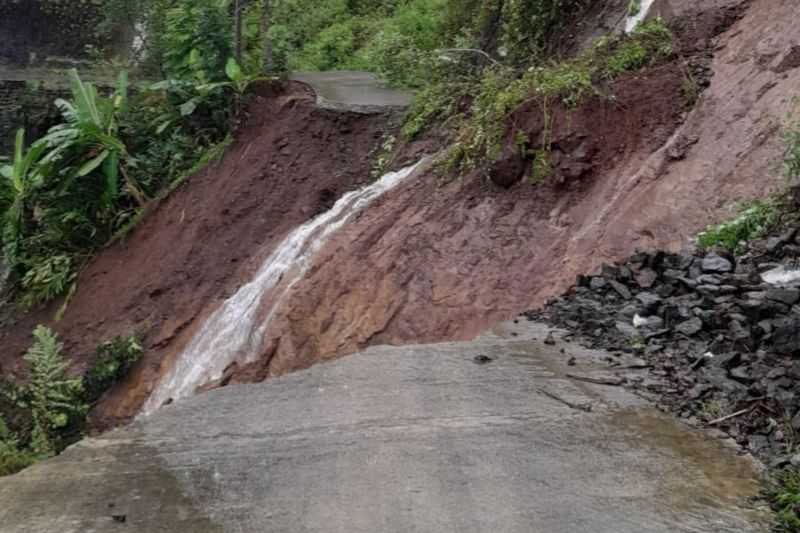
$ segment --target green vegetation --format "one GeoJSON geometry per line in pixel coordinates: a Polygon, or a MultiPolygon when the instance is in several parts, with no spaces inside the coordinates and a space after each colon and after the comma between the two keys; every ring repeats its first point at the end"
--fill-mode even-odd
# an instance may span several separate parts
{"type": "Polygon", "coordinates": [[[66,371],[68,366],[62,354],[62,347],[53,332],[40,325],[33,332],[34,342],[24,358],[30,365],[30,378],[18,400],[21,407],[30,409],[33,422],[30,449],[38,456],[48,456],[55,452],[57,446],[58,432],[67,427],[77,418],[84,416],[88,407],[81,401],[83,393],[82,380],[68,377],[66,371]]]}
{"type": "Polygon", "coordinates": [[[143,356],[143,347],[135,336],[118,337],[101,345],[96,352],[94,365],[83,376],[84,401],[91,406],[109,389],[127,375],[132,367],[143,356]]]}
{"type": "MultiPolygon", "coordinates": [[[[764,200],[757,200],[744,203],[739,207],[737,216],[730,220],[709,227],[697,236],[697,243],[700,248],[706,249],[716,246],[720,246],[734,252],[741,252],[744,245],[751,240],[764,236],[768,232],[779,222],[786,209],[779,196],[764,200]]],[[[785,147],[783,164],[785,177],[792,182],[800,178],[800,123],[792,118],[783,133],[785,147]]]]}
{"type": "MultiPolygon", "coordinates": [[[[800,179],[800,119],[796,118],[796,113],[789,116],[789,123],[784,132],[785,153],[784,156],[784,174],[790,180],[796,180],[800,179]]],[[[795,109],[800,109],[800,103],[795,100],[795,109]]]]}
{"type": "Polygon", "coordinates": [[[703,249],[719,246],[738,253],[748,241],[765,235],[778,221],[780,217],[780,204],[773,200],[756,200],[742,205],[739,209],[739,214],[733,219],[708,228],[697,236],[697,243],[703,249]]]}
{"type": "MultiPolygon", "coordinates": [[[[657,19],[640,25],[629,37],[602,38],[584,53],[572,59],[547,65],[531,67],[520,77],[514,69],[503,66],[489,68],[472,88],[462,91],[473,100],[469,116],[461,126],[448,163],[456,170],[465,171],[484,166],[499,157],[511,114],[522,106],[528,104],[537,106],[543,119],[542,139],[529,141],[535,155],[531,177],[533,181],[540,181],[550,173],[549,155],[555,108],[559,106],[568,110],[573,109],[588,97],[602,95],[602,84],[612,80],[627,72],[634,71],[670,58],[672,51],[672,35],[661,20],[657,19]]],[[[444,101],[446,92],[430,90],[412,107],[404,132],[408,135],[417,135],[433,117],[440,119],[443,115],[434,111],[436,104],[444,101]]],[[[460,92],[452,91],[450,98],[440,109],[454,109],[460,92]]]]}
{"type": "Polygon", "coordinates": [[[129,99],[127,77],[123,72],[114,92],[104,97],[93,84],[83,82],[75,71],[70,71],[72,99],[56,101],[63,116],[63,123],[55,126],[42,138],[26,147],[24,132],[18,131],[12,162],[0,167],[0,220],[4,260],[14,274],[21,304],[27,308],[35,307],[70,292],[81,267],[91,255],[124,229],[130,229],[151,199],[172,188],[201,163],[218,156],[249,84],[256,78],[247,76],[232,59],[226,64],[228,80],[205,84],[172,79],[138,91],[129,99]]]}
{"type": "Polygon", "coordinates": [[[768,497],[776,514],[776,523],[775,531],[788,533],[800,531],[800,472],[792,469],[779,473],[772,487],[768,492],[768,497]]]}
{"type": "Polygon", "coordinates": [[[38,326],[33,333],[34,341],[24,358],[29,365],[29,377],[26,383],[19,385],[6,384],[0,388],[0,476],[12,474],[28,466],[34,462],[58,453],[80,437],[85,428],[87,412],[108,389],[125,377],[132,367],[143,356],[143,349],[136,336],[118,337],[99,346],[94,355],[94,364],[80,377],[69,377],[62,346],[53,332],[46,327],[38,326]]]}
{"type": "Polygon", "coordinates": [[[19,441],[15,435],[8,429],[2,418],[0,418],[0,477],[13,474],[33,464],[36,460],[36,456],[32,453],[21,448],[19,441]]]}

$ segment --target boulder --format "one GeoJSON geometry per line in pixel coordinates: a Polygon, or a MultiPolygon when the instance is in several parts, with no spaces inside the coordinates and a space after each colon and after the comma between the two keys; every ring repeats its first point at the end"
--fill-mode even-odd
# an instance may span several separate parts
{"type": "Polygon", "coordinates": [[[636,299],[641,305],[642,315],[646,316],[655,312],[663,300],[661,297],[654,293],[650,292],[642,292],[636,295],[636,299]]]}
{"type": "Polygon", "coordinates": [[[675,327],[675,331],[684,335],[689,336],[695,335],[703,329],[703,323],[701,319],[696,317],[690,319],[679,324],[675,327]]]}
{"type": "Polygon", "coordinates": [[[800,317],[789,317],[787,318],[779,319],[773,322],[773,326],[775,330],[772,337],[773,348],[780,353],[795,355],[800,355],[800,317]]]}
{"type": "Polygon", "coordinates": [[[790,306],[800,301],[800,289],[778,288],[774,288],[766,291],[766,297],[767,299],[780,302],[790,306]]]}
{"type": "Polygon", "coordinates": [[[705,256],[702,262],[702,271],[709,273],[727,273],[733,271],[733,265],[731,261],[713,252],[705,256]]]}

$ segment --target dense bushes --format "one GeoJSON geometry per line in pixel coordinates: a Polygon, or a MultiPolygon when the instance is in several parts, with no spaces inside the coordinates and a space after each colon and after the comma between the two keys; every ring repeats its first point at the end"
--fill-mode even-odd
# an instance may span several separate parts
{"type": "Polygon", "coordinates": [[[93,366],[86,372],[83,378],[84,401],[89,405],[93,405],[103,394],[107,390],[123,378],[143,355],[143,347],[135,336],[118,337],[99,346],[95,354],[93,366]]]}
{"type": "Polygon", "coordinates": [[[65,439],[69,433],[69,428],[82,421],[88,406],[82,401],[83,389],[82,380],[68,377],[66,372],[67,364],[63,357],[61,344],[49,329],[39,326],[34,332],[34,342],[24,358],[29,364],[29,378],[27,384],[20,386],[9,386],[0,391],[17,411],[24,414],[16,419],[24,421],[16,429],[25,433],[22,437],[12,432],[0,412],[0,476],[13,473],[38,459],[48,457],[61,450],[68,443],[65,439]]]}
{"type": "Polygon", "coordinates": [[[12,474],[41,459],[59,452],[80,437],[85,427],[85,416],[89,408],[112,386],[126,375],[143,354],[143,349],[136,337],[118,337],[99,346],[94,356],[94,364],[80,377],[69,377],[67,370],[67,363],[56,335],[46,327],[38,326],[33,333],[34,341],[24,358],[29,365],[29,379],[21,385],[0,384],[0,476],[12,474]]]}
{"type": "Polygon", "coordinates": [[[177,82],[154,90],[141,90],[129,99],[127,76],[121,75],[115,91],[105,95],[71,71],[72,99],[56,101],[63,116],[63,123],[52,128],[45,136],[26,147],[23,131],[18,132],[12,162],[0,168],[0,224],[5,262],[13,273],[20,291],[20,301],[28,308],[42,304],[69,291],[81,266],[93,252],[128,224],[152,197],[179,178],[199,160],[207,148],[224,139],[229,125],[230,113],[224,86],[201,90],[197,85],[177,82]],[[184,106],[188,100],[192,102],[191,109],[184,106]]]}
{"type": "Polygon", "coordinates": [[[780,209],[780,204],[772,200],[756,200],[743,205],[739,209],[738,215],[731,220],[709,227],[698,235],[697,240],[699,247],[706,249],[719,246],[734,252],[739,252],[748,241],[763,236],[779,221],[780,209]]]}
{"type": "Polygon", "coordinates": [[[448,162],[452,170],[465,171],[488,165],[499,157],[507,130],[508,116],[523,104],[534,103],[545,117],[542,139],[517,139],[520,150],[530,147],[538,153],[530,175],[536,182],[546,176],[549,165],[547,159],[551,138],[553,107],[557,105],[572,109],[589,96],[603,94],[604,84],[627,72],[655,64],[672,56],[672,34],[660,19],[641,24],[631,35],[601,38],[591,47],[576,57],[560,62],[549,62],[531,66],[521,74],[518,69],[502,64],[495,64],[485,70],[481,76],[455,85],[447,82],[432,86],[419,94],[410,111],[403,132],[410,139],[434,122],[443,120],[458,109],[458,101],[469,100],[470,108],[467,117],[456,116],[452,119],[460,122],[448,162]]]}

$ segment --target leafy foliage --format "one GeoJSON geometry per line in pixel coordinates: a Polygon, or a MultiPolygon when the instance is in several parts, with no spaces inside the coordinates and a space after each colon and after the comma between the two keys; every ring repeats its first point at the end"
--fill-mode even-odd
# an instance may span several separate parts
{"type": "Polygon", "coordinates": [[[800,179],[800,121],[793,117],[789,125],[784,132],[785,153],[784,156],[784,172],[787,178],[794,180],[800,179]]]}
{"type": "Polygon", "coordinates": [[[23,292],[22,303],[27,308],[32,308],[47,302],[65,293],[76,277],[71,258],[63,253],[42,258],[33,263],[22,278],[21,287],[23,292]]]}
{"type": "Polygon", "coordinates": [[[62,347],[54,333],[45,327],[39,326],[33,331],[34,343],[23,358],[30,364],[30,376],[28,384],[24,387],[20,400],[21,405],[30,409],[33,423],[30,448],[36,455],[43,456],[50,455],[56,451],[56,442],[57,432],[65,428],[76,418],[82,418],[86,411],[86,405],[82,403],[83,386],[81,380],[67,377],[67,365],[62,353],[62,347]]]}
{"type": "Polygon", "coordinates": [[[101,397],[103,393],[123,378],[131,368],[143,355],[143,347],[135,336],[118,337],[101,345],[96,351],[94,364],[84,375],[83,379],[84,397],[87,404],[93,404],[101,397]]]}
{"type": "Polygon", "coordinates": [[[225,63],[232,54],[231,21],[225,2],[217,0],[177,0],[165,12],[161,46],[164,60],[164,73],[168,79],[182,79],[205,83],[220,81],[224,78],[225,63]]]}
{"type": "Polygon", "coordinates": [[[740,251],[742,246],[750,240],[762,236],[771,229],[778,220],[780,215],[779,206],[776,202],[768,200],[761,201],[757,200],[744,205],[740,208],[738,216],[733,219],[708,228],[697,236],[698,246],[705,249],[717,246],[721,246],[732,251],[740,251]]]}
{"type": "Polygon", "coordinates": [[[800,530],[800,472],[792,469],[780,473],[777,477],[776,481],[768,494],[769,498],[776,513],[776,531],[789,533],[800,530]]]}
{"type": "Polygon", "coordinates": [[[62,347],[54,333],[46,327],[40,326],[33,331],[34,341],[24,358],[29,365],[29,377],[26,383],[18,385],[0,382],[0,476],[12,474],[43,458],[50,457],[78,439],[85,428],[85,416],[89,408],[112,386],[123,378],[143,355],[143,347],[135,336],[118,337],[97,347],[94,365],[80,378],[69,377],[62,347]]]}
{"type": "Polygon", "coordinates": [[[557,47],[559,41],[556,37],[562,34],[570,17],[579,13],[591,3],[586,0],[505,0],[502,11],[503,31],[502,44],[512,64],[529,64],[532,57],[541,60],[547,53],[557,47]]]}
{"type": "Polygon", "coordinates": [[[115,92],[109,96],[100,96],[93,84],[83,83],[74,69],[70,74],[73,99],[56,101],[64,116],[64,123],[54,127],[44,137],[25,150],[23,131],[18,132],[13,164],[0,170],[6,178],[3,183],[3,249],[7,264],[17,275],[24,290],[23,302],[31,307],[64,293],[74,278],[75,256],[101,243],[113,227],[120,205],[130,204],[133,199],[141,203],[144,197],[132,180],[125,180],[125,192],[120,185],[128,155],[125,145],[118,136],[118,116],[127,108],[127,75],[121,75],[115,92]]]}
{"type": "MultiPolygon", "coordinates": [[[[590,95],[602,95],[601,84],[612,80],[624,74],[664,60],[672,55],[672,34],[661,20],[657,19],[641,25],[629,36],[602,38],[589,49],[571,60],[530,67],[521,77],[515,69],[502,65],[495,65],[484,72],[474,88],[468,91],[472,101],[469,118],[459,130],[450,159],[450,166],[457,170],[464,171],[480,167],[496,159],[500,154],[510,114],[524,104],[530,103],[538,106],[543,116],[544,126],[542,138],[530,142],[537,155],[534,161],[533,179],[538,182],[548,173],[550,145],[554,106],[558,105],[572,110],[590,95]]],[[[424,108],[413,106],[408,117],[404,132],[415,135],[422,131],[429,120],[443,116],[424,108]]]]}
{"type": "Polygon", "coordinates": [[[21,293],[20,301],[27,308],[38,306],[64,294],[73,288],[77,271],[92,253],[137,218],[146,203],[194,168],[209,146],[214,146],[227,136],[235,109],[230,106],[231,94],[241,95],[253,80],[240,70],[235,62],[227,61],[229,80],[201,85],[186,81],[171,80],[137,92],[133,99],[129,99],[127,75],[121,73],[115,91],[103,96],[93,84],[82,81],[76,71],[69,71],[72,99],[56,101],[64,120],[26,150],[23,131],[18,132],[13,160],[0,168],[0,224],[5,262],[13,272],[21,293]]]}
{"type": "Polygon", "coordinates": [[[36,459],[32,453],[22,449],[18,439],[7,427],[1,416],[0,419],[0,477],[10,475],[18,472],[31,465],[36,459]]]}

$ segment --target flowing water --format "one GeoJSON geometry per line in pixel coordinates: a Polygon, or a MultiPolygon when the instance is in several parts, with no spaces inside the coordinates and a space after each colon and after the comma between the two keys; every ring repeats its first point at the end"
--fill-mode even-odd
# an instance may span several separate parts
{"type": "Polygon", "coordinates": [[[639,8],[637,14],[627,17],[625,32],[630,34],[636,27],[636,26],[646,18],[655,1],[656,0],[640,0],[639,8]]]}
{"type": "Polygon", "coordinates": [[[259,359],[264,334],[274,313],[283,297],[307,270],[314,255],[334,232],[341,227],[357,212],[408,177],[422,162],[387,175],[365,188],[346,194],[328,211],[293,230],[263,263],[251,281],[243,286],[211,314],[176,360],[172,369],[159,382],[142,409],[144,414],[150,414],[169,399],[175,400],[191,395],[199,387],[221,378],[225,369],[234,362],[245,364],[259,359]]]}

